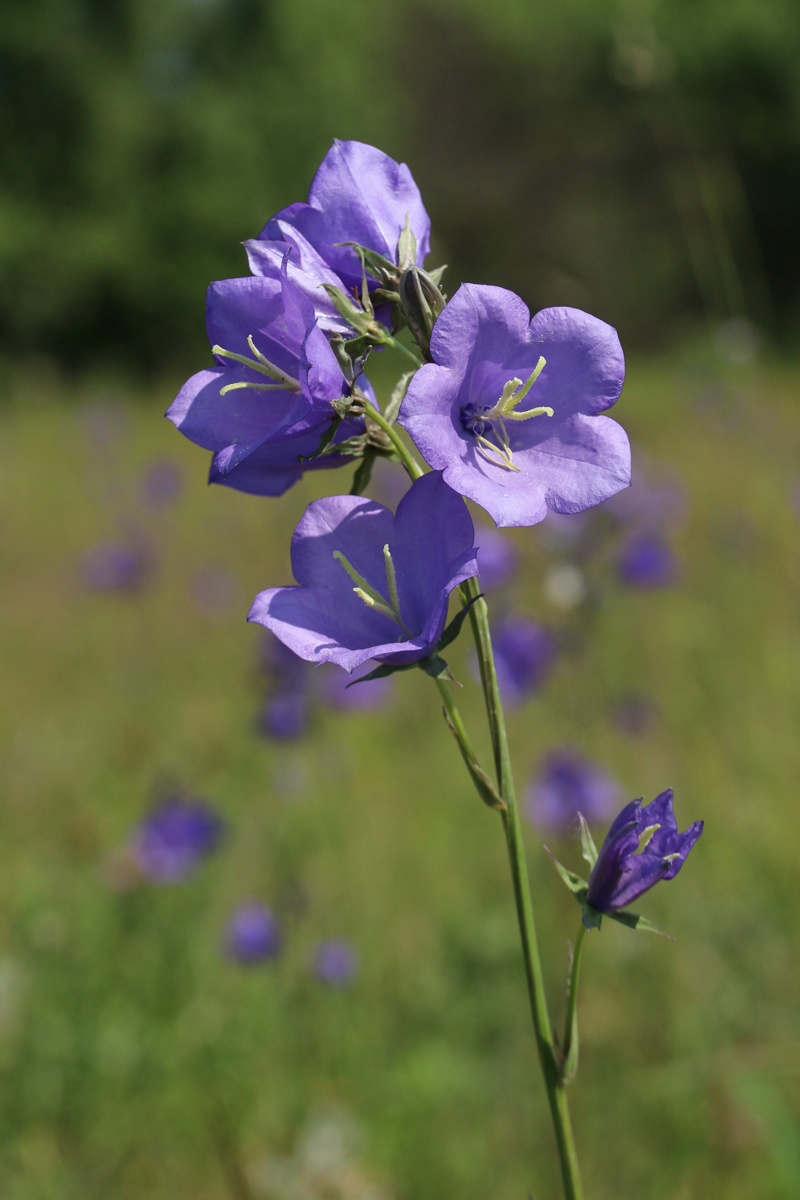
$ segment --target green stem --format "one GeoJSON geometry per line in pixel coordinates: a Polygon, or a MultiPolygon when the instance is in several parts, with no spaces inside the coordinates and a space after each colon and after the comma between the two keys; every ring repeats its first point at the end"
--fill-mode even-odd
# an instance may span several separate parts
{"type": "MultiPolygon", "coordinates": [[[[470,608],[470,617],[478,655],[486,708],[491,734],[500,794],[505,806],[501,812],[506,838],[523,953],[531,1014],[557,1145],[566,1200],[582,1200],[583,1194],[576,1149],[559,1057],[556,1051],[547,1005],[530,892],[522,831],[515,791],[506,729],[491,641],[487,604],[479,598],[470,608]]],[[[474,577],[463,585],[462,591],[471,599],[479,594],[479,583],[474,577]]]]}
{"type": "Polygon", "coordinates": [[[586,931],[585,926],[581,923],[573,948],[568,980],[567,997],[564,1031],[562,1042],[562,1068],[561,1072],[563,1083],[567,1084],[574,1078],[578,1064],[577,999],[580,973],[581,959],[584,937],[586,931]]]}
{"type": "Polygon", "coordinates": [[[411,349],[388,333],[384,333],[380,339],[380,343],[398,351],[405,355],[414,365],[417,369],[422,366],[423,362],[411,349]]]}
{"type": "Polygon", "coordinates": [[[368,402],[364,402],[364,412],[389,438],[398,457],[413,481],[421,476],[424,472],[399,435],[395,426],[386,421],[380,412],[368,402]]]}

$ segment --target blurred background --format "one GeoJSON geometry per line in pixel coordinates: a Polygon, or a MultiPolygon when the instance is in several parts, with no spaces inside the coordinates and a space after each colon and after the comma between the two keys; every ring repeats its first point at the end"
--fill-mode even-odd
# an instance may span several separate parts
{"type": "MultiPolygon", "coordinates": [[[[708,828],[680,878],[639,905],[676,944],[611,927],[587,941],[580,1069],[572,1104],[590,1197],[776,1198],[800,1195],[797,884],[800,424],[797,412],[800,259],[794,229],[800,198],[800,11],[793,0],[494,1],[324,5],[317,0],[6,0],[0,20],[0,119],[5,165],[0,190],[0,353],[7,384],[0,409],[2,526],[0,757],[0,1194],[9,1200],[261,1200],[466,1200],[557,1196],[551,1141],[530,1031],[501,828],[472,795],[428,679],[411,675],[344,693],[339,678],[288,660],[243,619],[257,590],[290,580],[288,537],[308,501],[328,488],[349,489],[351,472],[305,481],[277,502],[205,486],[207,458],[161,418],[186,376],[210,362],[202,315],[208,281],[247,273],[241,242],[306,190],[333,137],[367,140],[410,165],[434,224],[433,264],[448,262],[447,289],[465,280],[509,286],[536,308],[575,304],[616,325],[629,358],[628,383],[615,413],[634,443],[635,486],[600,511],[498,536],[477,513],[484,585],[492,602],[555,1016],[576,916],[541,846],[579,870],[574,810],[590,813],[598,842],[619,803],[674,786],[680,827],[703,816],[708,828]]],[[[467,639],[452,655],[468,725],[482,735],[467,639]]],[[[375,497],[394,505],[403,481],[389,468],[375,474],[375,497]]],[[[373,380],[384,398],[402,367],[380,356],[373,380]]]]}

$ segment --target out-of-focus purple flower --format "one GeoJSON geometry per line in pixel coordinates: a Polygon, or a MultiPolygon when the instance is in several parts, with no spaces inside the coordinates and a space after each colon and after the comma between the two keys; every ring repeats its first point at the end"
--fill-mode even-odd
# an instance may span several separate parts
{"type": "Polygon", "coordinates": [[[589,878],[587,904],[602,912],[612,912],[626,907],[660,881],[674,878],[681,868],[689,852],[703,831],[703,821],[694,822],[684,833],[679,834],[672,807],[673,791],[668,789],[643,808],[640,800],[633,801],[624,807],[611,825],[589,878]]]}
{"type": "Polygon", "coordinates": [[[333,662],[351,672],[371,659],[405,666],[429,656],[444,630],[450,591],[477,572],[472,521],[463,500],[447,487],[438,472],[417,479],[399,505],[396,516],[373,501],[357,496],[334,496],[311,503],[292,538],[292,567],[299,586],[272,588],[257,595],[248,618],[267,627],[299,657],[316,663],[333,662]]]}
{"type": "Polygon", "coordinates": [[[222,836],[224,825],[222,820],[203,800],[189,800],[174,795],[157,806],[138,824],[132,843],[132,852],[142,875],[153,882],[167,884],[180,881],[190,874],[216,849],[222,836]]]}
{"type": "Polygon", "coordinates": [[[239,906],[232,915],[225,930],[224,943],[225,950],[228,956],[245,965],[251,965],[275,958],[280,952],[282,945],[282,933],[280,923],[271,910],[261,903],[251,902],[239,906]]]}
{"type": "Polygon", "coordinates": [[[546,628],[527,618],[521,617],[506,617],[496,628],[493,634],[493,642],[499,686],[504,702],[510,706],[517,705],[540,689],[552,672],[558,656],[558,649],[554,637],[546,628]]]}
{"type": "Polygon", "coordinates": [[[151,463],[145,472],[142,481],[142,491],[145,502],[154,508],[158,509],[166,507],[176,502],[180,495],[182,488],[182,477],[180,469],[175,462],[167,458],[162,458],[151,463]]]}
{"type": "Polygon", "coordinates": [[[259,731],[268,739],[280,741],[290,741],[301,737],[307,730],[310,718],[310,706],[308,690],[287,690],[277,691],[266,699],[261,710],[258,723],[259,731]]]}
{"type": "Polygon", "coordinates": [[[154,557],[151,547],[142,541],[123,541],[108,540],[99,542],[82,556],[81,569],[84,583],[92,591],[138,592],[148,583],[154,568],[154,557]]]}
{"type": "Polygon", "coordinates": [[[264,270],[264,257],[257,244],[262,240],[293,245],[300,251],[299,259],[312,279],[320,270],[314,254],[336,273],[346,290],[362,287],[361,261],[348,243],[356,243],[396,264],[398,260],[398,242],[407,220],[417,242],[417,265],[422,266],[429,249],[430,222],[417,187],[407,166],[397,162],[375,147],[355,141],[341,141],[336,139],[322,162],[310,187],[307,203],[293,203],[272,218],[256,240],[246,244],[252,270],[264,270]]]}
{"type": "Polygon", "coordinates": [[[481,589],[489,591],[503,586],[511,580],[517,567],[519,556],[517,549],[507,536],[485,525],[480,525],[476,530],[476,535],[480,583],[481,589]]]}
{"type": "Polygon", "coordinates": [[[358,959],[355,951],[348,941],[337,939],[330,939],[319,943],[314,954],[314,973],[320,981],[334,987],[344,987],[351,983],[358,970],[358,959]]]}
{"type": "Polygon", "coordinates": [[[618,783],[598,765],[571,748],[555,749],[544,757],[537,774],[528,790],[526,807],[527,815],[534,824],[558,831],[566,831],[581,812],[588,821],[606,819],[619,802],[621,793],[618,783]]]}
{"type": "Polygon", "coordinates": [[[651,698],[641,693],[629,693],[618,698],[612,707],[612,718],[616,726],[624,733],[636,736],[650,732],[656,723],[659,715],[657,707],[651,698]]]}
{"type": "Polygon", "coordinates": [[[624,360],[615,330],[596,318],[573,308],[546,309],[532,318],[521,298],[499,287],[464,284],[436,320],[431,339],[432,363],[424,365],[412,379],[398,416],[424,457],[454,490],[483,506],[500,526],[524,526],[542,521],[549,510],[574,514],[601,502],[630,484],[630,453],[627,436],[619,425],[601,413],[617,401],[624,378],[624,360]]]}
{"type": "MultiPolygon", "coordinates": [[[[339,671],[323,667],[320,672],[321,693],[324,701],[327,705],[343,711],[375,710],[383,706],[389,701],[394,689],[394,682],[392,678],[379,678],[348,687],[348,678],[339,671]]],[[[380,663],[368,661],[362,664],[366,675],[380,663]]]]}
{"type": "Polygon", "coordinates": [[[663,476],[654,480],[650,478],[650,473],[637,468],[632,475],[631,486],[610,499],[607,509],[617,521],[631,527],[660,530],[667,524],[681,521],[686,515],[687,502],[685,490],[678,478],[663,476]]]}
{"type": "Polygon", "coordinates": [[[679,565],[675,554],[666,538],[660,533],[644,531],[635,533],[624,542],[619,552],[616,565],[619,578],[626,586],[650,589],[668,587],[676,582],[679,572],[679,565]]]}
{"type": "MultiPolygon", "coordinates": [[[[329,468],[342,465],[346,456],[328,455],[307,464],[298,459],[314,453],[334,416],[333,401],[348,393],[349,388],[337,359],[315,317],[313,304],[283,271],[279,278],[258,276],[214,282],[208,290],[207,330],[218,365],[187,380],[166,415],[189,440],[214,452],[209,480],[255,494],[280,495],[311,466],[329,468]]],[[[343,421],[337,434],[338,438],[355,435],[362,429],[358,422],[343,421]]],[[[361,379],[360,386],[371,397],[368,381],[361,379]]]]}

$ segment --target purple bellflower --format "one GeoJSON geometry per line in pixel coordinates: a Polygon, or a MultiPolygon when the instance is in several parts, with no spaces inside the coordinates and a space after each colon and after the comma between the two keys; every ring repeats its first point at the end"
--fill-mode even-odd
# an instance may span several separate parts
{"type": "Polygon", "coordinates": [[[270,909],[260,903],[252,902],[239,906],[232,915],[226,927],[224,939],[224,948],[229,957],[245,965],[251,965],[272,959],[279,955],[282,945],[282,933],[280,923],[270,909]]]}
{"type": "MultiPolygon", "coordinates": [[[[194,443],[214,452],[209,479],[253,494],[280,495],[311,467],[335,467],[349,460],[333,454],[302,464],[300,457],[313,454],[334,415],[332,403],[348,392],[347,382],[332,350],[316,320],[313,305],[283,269],[279,278],[257,276],[219,281],[210,286],[207,299],[207,328],[217,365],[189,378],[165,415],[194,443]]],[[[360,431],[357,422],[344,421],[338,436],[350,436],[360,431]]]]}
{"type": "Polygon", "coordinates": [[[407,166],[397,162],[375,147],[355,141],[335,140],[318,169],[309,191],[307,203],[294,203],[275,215],[256,239],[246,244],[252,270],[264,271],[270,252],[259,247],[260,242],[289,244],[297,248],[299,266],[312,282],[317,277],[317,286],[331,282],[347,290],[362,288],[362,262],[348,243],[356,243],[394,263],[398,261],[398,241],[407,222],[417,242],[417,265],[422,266],[429,249],[430,222],[418,189],[407,166]],[[339,278],[334,280],[325,274],[325,267],[339,278]]]}
{"type": "Polygon", "coordinates": [[[536,622],[524,617],[507,617],[497,626],[493,640],[499,686],[504,702],[510,706],[518,705],[539,690],[544,684],[554,668],[558,654],[558,649],[553,635],[545,628],[536,622]]]}
{"type": "Polygon", "coordinates": [[[156,883],[168,884],[180,881],[189,875],[219,844],[224,828],[222,820],[205,802],[173,796],[158,805],[141,821],[135,832],[132,847],[133,856],[142,875],[156,883]]]}
{"type": "Polygon", "coordinates": [[[431,655],[444,630],[450,591],[478,572],[472,522],[463,500],[447,487],[440,473],[431,473],[418,478],[398,506],[396,517],[381,505],[359,496],[333,496],[311,503],[296,529],[291,544],[292,567],[299,586],[271,588],[258,594],[247,618],[267,627],[299,657],[316,663],[333,662],[350,672],[372,659],[399,667],[415,663],[431,655]]]}
{"type": "Polygon", "coordinates": [[[649,589],[668,587],[675,583],[679,574],[679,567],[677,558],[669,543],[661,533],[656,532],[640,531],[631,535],[623,544],[618,555],[616,565],[620,581],[629,587],[649,589]]]}
{"type": "Polygon", "coordinates": [[[599,912],[613,912],[625,908],[660,881],[674,878],[679,872],[691,849],[703,831],[703,821],[694,822],[682,835],[678,830],[672,807],[673,791],[669,788],[644,808],[640,800],[634,800],[624,807],[611,825],[589,877],[586,903],[599,912]]]}
{"type": "Polygon", "coordinates": [[[334,987],[345,987],[352,981],[358,970],[358,958],[352,946],[346,941],[339,939],[329,939],[318,944],[315,950],[313,964],[314,973],[320,981],[334,987]]]}
{"type": "Polygon", "coordinates": [[[534,824],[560,832],[567,830],[577,819],[580,812],[589,822],[608,818],[620,801],[620,788],[614,779],[595,763],[570,748],[560,748],[552,751],[545,756],[527,794],[526,813],[534,824]]]}
{"type": "Polygon", "coordinates": [[[423,366],[412,379],[398,416],[429,465],[442,472],[450,487],[484,507],[499,526],[527,526],[543,520],[549,510],[574,514],[597,504],[630,485],[630,451],[627,436],[617,423],[600,414],[616,402],[624,381],[624,360],[616,332],[605,323],[575,308],[546,308],[532,318],[521,298],[501,287],[462,284],[436,321],[430,343],[432,362],[423,366]]]}

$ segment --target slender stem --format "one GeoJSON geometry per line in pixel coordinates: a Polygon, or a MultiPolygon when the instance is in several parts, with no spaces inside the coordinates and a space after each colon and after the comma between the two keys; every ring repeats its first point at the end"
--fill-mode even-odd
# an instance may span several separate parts
{"type": "Polygon", "coordinates": [[[568,981],[565,1021],[562,1043],[562,1077],[564,1084],[569,1083],[574,1076],[578,1065],[577,1006],[577,1000],[583,943],[586,930],[581,922],[572,952],[568,981]]]}
{"type": "MultiPolygon", "coordinates": [[[[492,740],[500,794],[505,806],[501,812],[507,844],[524,959],[531,1015],[558,1148],[565,1197],[569,1200],[583,1200],[583,1191],[568,1104],[548,1011],[532,906],[521,824],[514,786],[504,714],[499,691],[488,620],[488,609],[484,600],[479,598],[471,607],[470,617],[479,659],[481,677],[492,740]]],[[[478,580],[473,578],[463,584],[463,590],[470,599],[480,594],[478,580]]]]}
{"type": "Polygon", "coordinates": [[[380,340],[382,344],[403,353],[417,368],[423,365],[423,361],[408,347],[403,343],[389,334],[385,332],[380,340]]]}
{"type": "Polygon", "coordinates": [[[399,459],[412,479],[420,478],[424,472],[399,435],[395,426],[386,421],[380,412],[368,402],[364,403],[364,412],[389,438],[399,459]]]}

